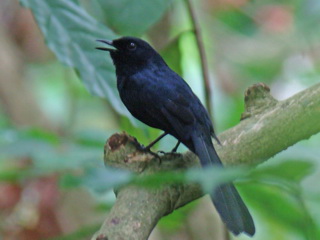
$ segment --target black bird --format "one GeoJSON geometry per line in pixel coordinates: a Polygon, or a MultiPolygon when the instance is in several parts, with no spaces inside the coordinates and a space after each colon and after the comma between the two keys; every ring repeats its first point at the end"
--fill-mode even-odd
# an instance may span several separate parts
{"type": "MultiPolygon", "coordinates": [[[[146,42],[140,39],[132,37],[124,37],[112,41],[106,40],[97,40],[113,47],[113,48],[98,47],[99,50],[109,51],[116,69],[117,83],[117,87],[122,101],[133,116],[144,123],[152,127],[160,129],[165,132],[161,137],[167,134],[172,135],[185,145],[198,156],[203,167],[215,165],[216,166],[223,166],[214,148],[211,137],[216,138],[208,113],[205,108],[186,82],[177,74],[169,68],[161,56],[146,42]]],[[[252,217],[233,184],[230,183],[219,186],[211,195],[212,200],[223,221],[231,232],[237,235],[243,232],[251,236],[255,234],[255,227],[252,217]]]]}

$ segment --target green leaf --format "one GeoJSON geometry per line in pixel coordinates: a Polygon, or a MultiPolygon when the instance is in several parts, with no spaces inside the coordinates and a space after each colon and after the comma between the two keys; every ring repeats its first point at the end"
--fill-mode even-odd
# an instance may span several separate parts
{"type": "Polygon", "coordinates": [[[278,228],[280,230],[286,229],[290,231],[294,231],[306,237],[306,239],[317,239],[316,234],[316,227],[307,207],[304,202],[304,197],[302,189],[299,183],[314,170],[314,165],[309,162],[292,160],[266,166],[262,166],[252,171],[247,177],[251,180],[237,185],[241,192],[241,194],[248,203],[256,209],[259,214],[268,219],[266,222],[270,224],[272,229],[278,228]]]}
{"type": "Polygon", "coordinates": [[[164,184],[182,183],[184,182],[185,174],[184,172],[178,171],[172,172],[174,171],[165,171],[161,172],[158,172],[142,176],[135,177],[133,180],[134,183],[141,186],[146,187],[154,188],[159,187],[164,184]]]}
{"type": "Polygon", "coordinates": [[[134,35],[138,36],[143,33],[160,19],[169,7],[171,0],[116,0],[97,0],[96,2],[100,10],[100,13],[102,13],[106,24],[113,29],[120,35],[134,35]]]}
{"type": "Polygon", "coordinates": [[[238,177],[246,175],[246,168],[237,168],[233,167],[223,168],[216,166],[204,169],[200,168],[190,169],[186,171],[165,171],[144,175],[137,175],[127,171],[111,168],[89,168],[82,178],[82,184],[98,193],[102,193],[116,187],[130,183],[144,187],[154,188],[162,186],[163,184],[190,183],[198,183],[202,185],[205,192],[210,192],[220,184],[234,180],[238,177]]]}
{"type": "Polygon", "coordinates": [[[74,133],[74,136],[75,140],[78,144],[90,147],[90,146],[95,147],[100,147],[102,150],[106,140],[107,139],[112,135],[111,130],[109,134],[107,131],[103,132],[101,130],[93,129],[85,129],[78,132],[74,133]]]}
{"type": "Polygon", "coordinates": [[[282,179],[291,182],[299,183],[301,180],[312,173],[314,169],[314,165],[310,162],[299,161],[295,160],[289,160],[291,161],[286,161],[270,166],[261,167],[256,169],[250,174],[250,178],[261,180],[268,179],[282,179]]]}
{"type": "MultiPolygon", "coordinates": [[[[270,220],[264,222],[271,224],[272,229],[277,228],[286,228],[299,233],[303,235],[308,236],[315,235],[315,226],[309,214],[306,209],[303,205],[301,201],[301,196],[290,194],[282,189],[272,185],[256,183],[246,183],[245,185],[239,184],[238,187],[241,192],[241,194],[248,203],[256,209],[258,213],[268,219],[270,220]]],[[[312,237],[307,239],[318,239],[313,237],[312,237]]]]}
{"type": "Polygon", "coordinates": [[[95,232],[99,230],[101,224],[100,223],[98,224],[94,224],[90,225],[82,226],[77,230],[69,234],[67,234],[63,236],[48,238],[46,239],[49,240],[73,240],[86,239],[90,239],[90,238],[95,232]]]}
{"type": "Polygon", "coordinates": [[[215,19],[217,19],[221,21],[222,22],[234,32],[238,32],[245,35],[249,35],[249,36],[254,34],[256,30],[256,25],[253,19],[244,12],[234,8],[229,8],[231,9],[222,10],[215,12],[215,19]]]}
{"type": "Polygon", "coordinates": [[[59,60],[68,66],[73,67],[80,76],[86,88],[93,94],[98,96],[107,98],[117,112],[130,118],[132,122],[136,122],[125,108],[120,99],[117,93],[115,74],[113,65],[108,54],[94,49],[98,46],[96,39],[113,39],[117,37],[116,34],[93,18],[83,9],[77,3],[77,1],[65,0],[19,0],[24,7],[30,8],[45,38],[47,45],[56,55],[59,60]]]}
{"type": "Polygon", "coordinates": [[[247,171],[245,168],[231,167],[227,167],[223,168],[215,166],[205,168],[192,168],[185,171],[169,171],[157,172],[152,174],[141,176],[135,177],[133,180],[134,183],[145,187],[158,187],[164,184],[181,183],[179,184],[188,183],[196,183],[200,184],[205,192],[211,192],[220,184],[232,181],[239,177],[245,176],[247,171]]]}
{"type": "Polygon", "coordinates": [[[282,70],[281,66],[281,62],[284,60],[280,57],[276,59],[274,57],[272,58],[266,58],[268,57],[262,58],[260,57],[256,59],[252,59],[251,61],[243,62],[236,63],[239,68],[239,69],[244,76],[244,78],[247,78],[254,79],[255,82],[264,82],[268,84],[271,83],[274,78],[280,74],[282,70]]]}
{"type": "Polygon", "coordinates": [[[82,179],[82,184],[90,189],[95,191],[98,193],[103,193],[114,188],[127,183],[131,181],[132,179],[133,174],[127,171],[118,169],[110,168],[90,168],[92,169],[88,169],[82,179]]]}
{"type": "Polygon", "coordinates": [[[53,172],[58,172],[77,169],[88,168],[99,165],[103,166],[102,162],[103,156],[103,144],[95,145],[97,144],[78,144],[49,133],[39,130],[29,129],[17,131],[8,129],[4,131],[0,131],[0,160],[4,160],[14,158],[22,159],[29,156],[33,163],[33,167],[28,174],[41,175],[53,172]]]}
{"type": "Polygon", "coordinates": [[[24,170],[23,172],[21,169],[15,168],[16,169],[12,168],[13,169],[2,168],[4,167],[0,165],[1,166],[0,173],[0,182],[13,182],[18,180],[26,176],[27,175],[24,170]]]}
{"type": "Polygon", "coordinates": [[[59,180],[59,185],[64,188],[73,188],[78,187],[80,186],[82,182],[81,177],[83,176],[79,175],[65,174],[61,176],[59,180]]]}
{"type": "Polygon", "coordinates": [[[215,188],[220,184],[236,180],[236,178],[245,176],[247,174],[247,170],[246,168],[238,167],[227,167],[211,166],[213,167],[201,168],[197,168],[188,170],[186,176],[187,181],[200,183],[204,191],[205,192],[212,192],[214,188],[215,188]]]}

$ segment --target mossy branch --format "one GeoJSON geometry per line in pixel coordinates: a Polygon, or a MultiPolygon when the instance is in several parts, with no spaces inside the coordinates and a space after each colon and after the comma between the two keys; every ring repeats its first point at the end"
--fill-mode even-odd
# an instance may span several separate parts
{"type": "MultiPolygon", "coordinates": [[[[253,165],[263,162],[281,151],[286,149],[299,141],[310,137],[320,131],[320,83],[283,101],[277,101],[270,95],[268,86],[261,84],[256,84],[248,89],[245,94],[245,111],[242,115],[242,120],[238,125],[218,135],[222,145],[215,146],[222,161],[226,164],[231,165],[248,164],[253,165]]],[[[169,184],[157,189],[148,189],[132,185],[123,187],[116,192],[117,199],[101,228],[91,239],[96,240],[122,240],[135,239],[146,240],[160,218],[170,213],[176,209],[204,195],[197,184],[169,184]]],[[[143,153],[140,149],[140,144],[133,138],[124,133],[113,135],[107,142],[105,146],[105,163],[110,166],[126,169],[142,175],[167,170],[185,169],[199,165],[197,157],[189,152],[182,154],[167,154],[161,157],[161,164],[150,154],[143,153]]]]}

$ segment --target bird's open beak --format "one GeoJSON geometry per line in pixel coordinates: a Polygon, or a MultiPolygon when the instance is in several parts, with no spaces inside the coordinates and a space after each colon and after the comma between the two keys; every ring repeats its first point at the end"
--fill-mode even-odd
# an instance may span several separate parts
{"type": "MultiPolygon", "coordinates": [[[[96,41],[104,43],[110,46],[114,47],[113,45],[113,41],[109,40],[96,40],[96,41]]],[[[112,51],[114,51],[117,49],[113,48],[108,48],[100,47],[96,47],[96,49],[106,51],[110,51],[108,52],[112,51]]]]}

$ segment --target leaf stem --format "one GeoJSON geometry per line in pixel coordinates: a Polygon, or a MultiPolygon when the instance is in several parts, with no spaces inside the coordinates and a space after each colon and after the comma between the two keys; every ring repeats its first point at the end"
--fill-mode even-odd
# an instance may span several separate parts
{"type": "Polygon", "coordinates": [[[210,83],[209,71],[207,58],[206,58],[204,45],[200,30],[200,26],[192,3],[192,0],[186,0],[186,2],[189,14],[190,15],[194,33],[196,38],[197,45],[199,52],[201,64],[202,74],[202,76],[205,88],[204,87],[205,95],[205,104],[209,114],[211,118],[212,116],[212,103],[211,105],[212,93],[210,83]]]}

